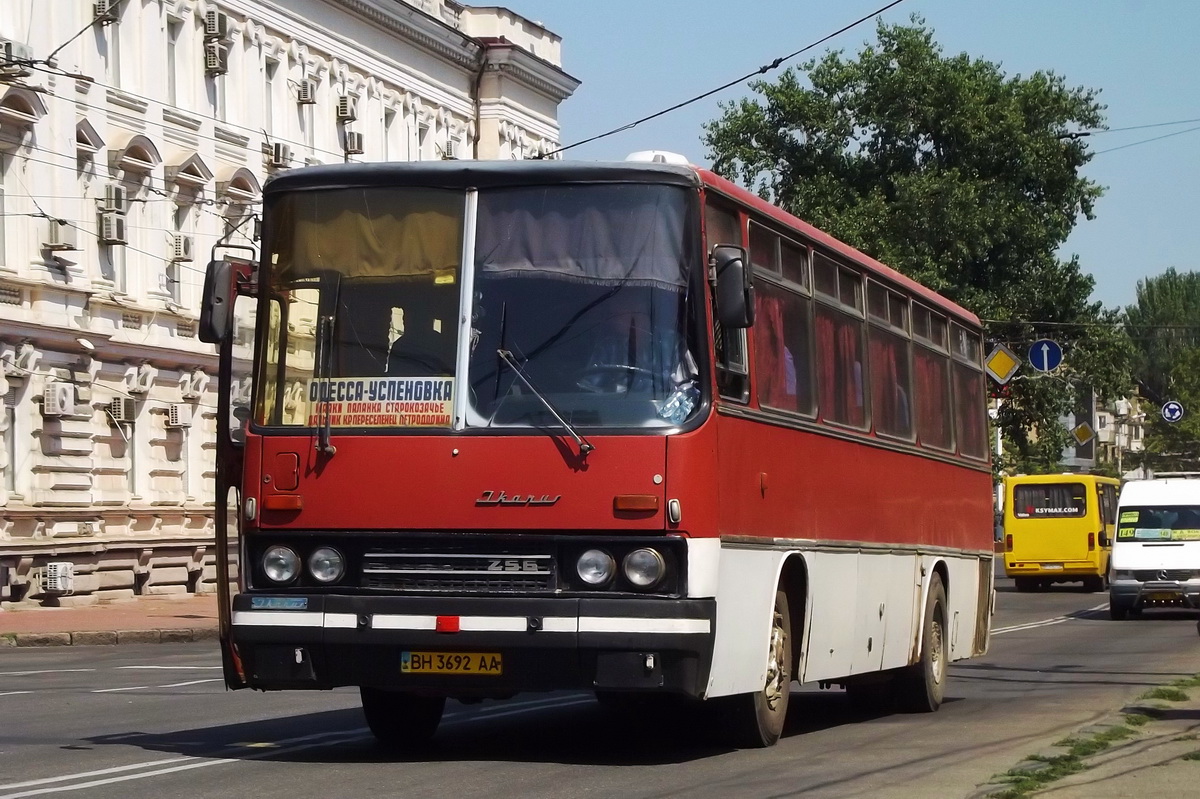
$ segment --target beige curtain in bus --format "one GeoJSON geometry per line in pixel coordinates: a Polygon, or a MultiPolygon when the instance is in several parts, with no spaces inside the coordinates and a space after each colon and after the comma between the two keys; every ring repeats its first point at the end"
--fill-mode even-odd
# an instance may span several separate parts
{"type": "Polygon", "coordinates": [[[463,194],[433,189],[380,189],[368,188],[299,193],[282,199],[276,207],[274,230],[291,232],[285,239],[275,235],[271,243],[280,277],[284,282],[329,270],[347,277],[406,277],[432,274],[440,269],[457,269],[461,259],[463,194]]]}

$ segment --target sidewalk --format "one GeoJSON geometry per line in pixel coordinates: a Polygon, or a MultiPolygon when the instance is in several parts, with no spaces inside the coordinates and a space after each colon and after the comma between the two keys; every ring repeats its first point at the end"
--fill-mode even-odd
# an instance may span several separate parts
{"type": "Polygon", "coordinates": [[[0,610],[0,646],[36,647],[70,645],[107,645],[127,643],[170,643],[217,640],[217,605],[214,593],[173,596],[148,596],[129,600],[77,608],[51,608],[35,607],[14,609],[10,606],[0,610]]]}

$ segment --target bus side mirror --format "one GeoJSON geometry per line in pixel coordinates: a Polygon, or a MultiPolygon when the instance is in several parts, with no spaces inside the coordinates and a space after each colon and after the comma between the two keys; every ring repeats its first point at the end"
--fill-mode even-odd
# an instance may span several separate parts
{"type": "Polygon", "coordinates": [[[231,334],[233,298],[233,267],[230,262],[222,260],[209,262],[205,276],[197,335],[204,343],[219,344],[231,334]]]}
{"type": "Polygon", "coordinates": [[[715,276],[715,294],[717,317],[723,327],[729,329],[747,328],[753,326],[755,313],[754,290],[750,270],[746,264],[746,252],[744,248],[732,245],[715,245],[709,261],[715,276]]]}
{"type": "Polygon", "coordinates": [[[1106,532],[1099,532],[1098,541],[1100,547],[1108,547],[1110,544],[1110,540],[1106,532]]]}

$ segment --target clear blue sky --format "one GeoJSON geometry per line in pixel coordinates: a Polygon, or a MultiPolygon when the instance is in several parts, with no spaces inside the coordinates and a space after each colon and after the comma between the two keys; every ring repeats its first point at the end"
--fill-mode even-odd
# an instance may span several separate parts
{"type": "MultiPolygon", "coordinates": [[[[617,127],[735,79],[800,48],[885,5],[887,0],[760,0],[735,4],[724,0],[502,0],[512,11],[540,22],[563,38],[563,67],[583,84],[559,109],[564,145],[617,127]]],[[[1111,129],[1200,118],[1200,3],[1195,0],[906,0],[883,16],[887,22],[906,22],[913,13],[923,16],[946,54],[964,53],[998,63],[1008,76],[1043,70],[1063,75],[1068,85],[1097,89],[1111,129]]],[[[1097,135],[1090,139],[1095,156],[1084,174],[1106,188],[1093,220],[1081,219],[1060,255],[1078,254],[1084,270],[1096,277],[1093,298],[1111,307],[1133,303],[1137,281],[1173,266],[1183,271],[1200,270],[1200,130],[1106,153],[1099,152],[1200,125],[1196,123],[1097,135]]],[[[664,149],[682,153],[697,164],[711,163],[700,140],[702,123],[719,117],[718,103],[750,95],[744,83],[633,129],[566,152],[564,158],[619,159],[638,149],[664,149]]],[[[874,21],[870,21],[787,63],[791,66],[831,48],[853,53],[874,36],[874,21]]],[[[775,80],[783,67],[764,76],[775,80]]]]}

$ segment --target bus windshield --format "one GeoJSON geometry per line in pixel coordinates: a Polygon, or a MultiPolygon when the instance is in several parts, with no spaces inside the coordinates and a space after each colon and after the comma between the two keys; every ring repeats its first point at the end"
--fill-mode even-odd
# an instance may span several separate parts
{"type": "Polygon", "coordinates": [[[1145,506],[1141,507],[1121,507],[1117,537],[1117,541],[1200,541],[1200,506],[1145,506]]]}
{"type": "Polygon", "coordinates": [[[262,271],[268,318],[254,421],[262,425],[368,428],[381,432],[405,428],[504,427],[540,428],[553,425],[547,402],[573,426],[612,428],[670,427],[686,421],[700,405],[698,351],[692,325],[691,264],[699,259],[693,195],[682,187],[619,183],[496,188],[479,191],[475,219],[469,221],[467,192],[428,188],[371,187],[283,193],[267,208],[267,258],[262,271]],[[468,307],[463,310],[464,278],[471,286],[468,307]],[[466,240],[474,254],[473,264],[464,264],[466,240]],[[463,318],[470,318],[469,335],[459,335],[463,318]]]}

